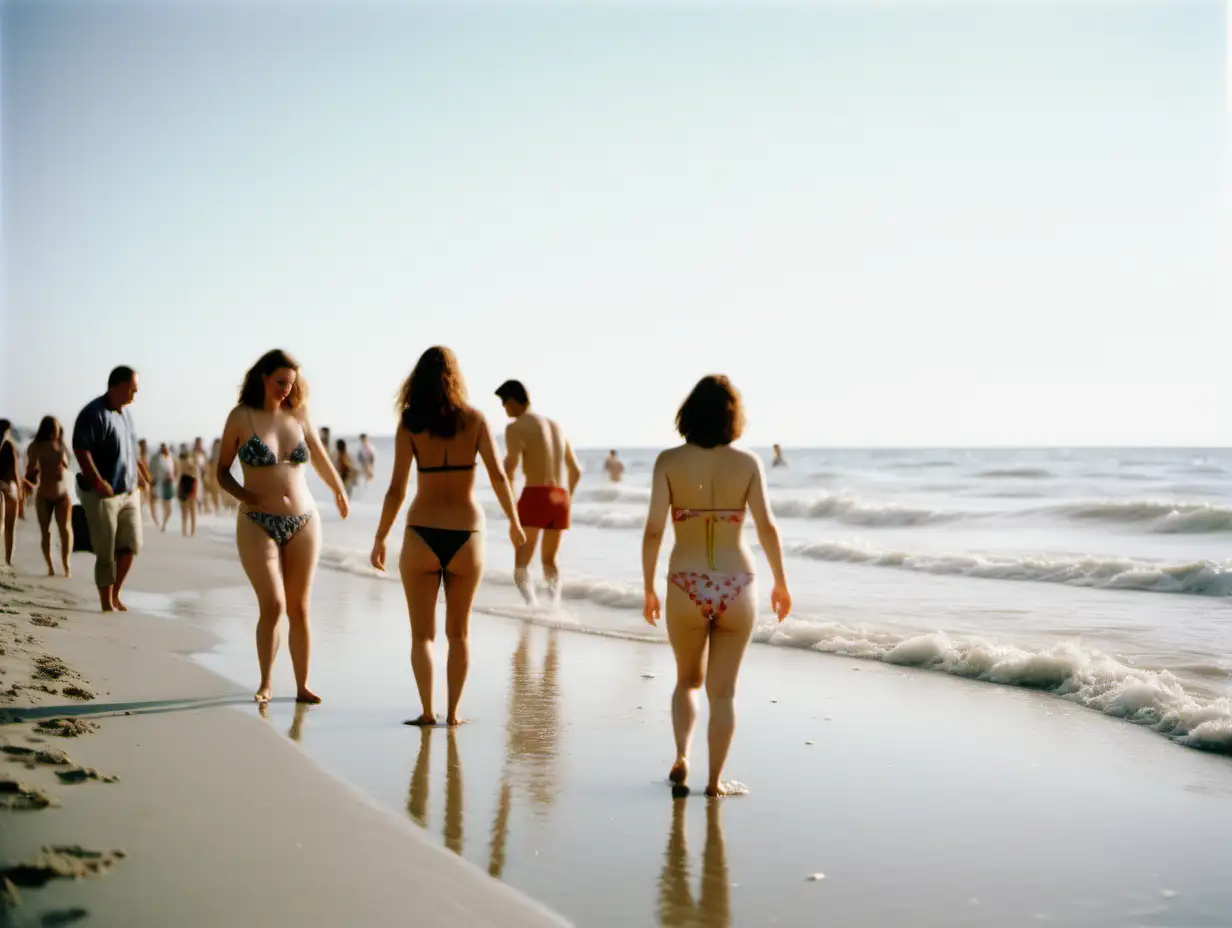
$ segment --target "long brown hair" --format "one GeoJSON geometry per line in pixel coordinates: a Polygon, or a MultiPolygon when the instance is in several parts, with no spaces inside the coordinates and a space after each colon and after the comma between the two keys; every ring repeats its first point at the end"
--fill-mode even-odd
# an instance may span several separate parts
{"type": "Polygon", "coordinates": [[[239,404],[254,409],[264,409],[265,391],[264,377],[272,374],[279,369],[289,369],[295,371],[297,375],[289,395],[282,403],[283,408],[290,409],[298,408],[306,403],[308,392],[307,384],[300,375],[300,363],[287,352],[281,349],[273,349],[259,358],[246,374],[239,395],[239,404]]]}
{"type": "Polygon", "coordinates": [[[435,346],[426,350],[399,391],[398,400],[402,426],[413,434],[425,432],[438,438],[447,439],[454,437],[462,426],[463,412],[467,397],[465,385],[454,353],[447,347],[435,346]]]}
{"type": "Polygon", "coordinates": [[[45,442],[61,440],[63,436],[63,429],[61,424],[54,416],[48,415],[43,417],[34,438],[34,441],[45,442]]]}

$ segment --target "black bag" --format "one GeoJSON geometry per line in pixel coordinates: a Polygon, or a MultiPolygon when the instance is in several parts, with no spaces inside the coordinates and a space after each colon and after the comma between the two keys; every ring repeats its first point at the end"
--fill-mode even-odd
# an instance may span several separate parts
{"type": "Polygon", "coordinates": [[[83,508],[81,504],[74,504],[72,508],[71,521],[74,536],[73,543],[73,552],[93,552],[88,523],[83,508]]]}

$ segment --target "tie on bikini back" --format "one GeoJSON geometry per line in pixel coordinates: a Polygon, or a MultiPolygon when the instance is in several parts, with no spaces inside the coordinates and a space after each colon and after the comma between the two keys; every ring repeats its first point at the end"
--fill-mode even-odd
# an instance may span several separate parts
{"type": "MultiPolygon", "coordinates": [[[[672,519],[674,523],[685,521],[695,518],[705,518],[707,556],[709,565],[712,570],[716,569],[715,558],[715,526],[720,523],[739,524],[743,522],[747,503],[748,492],[746,488],[744,503],[737,509],[722,509],[715,506],[715,480],[713,470],[710,477],[710,490],[712,507],[706,508],[672,507],[672,519]]],[[[675,496],[668,480],[669,498],[675,496]]]]}
{"type": "Polygon", "coordinates": [[[419,473],[435,473],[473,470],[476,466],[476,459],[478,454],[479,436],[477,431],[474,451],[471,462],[466,464],[449,464],[447,446],[445,450],[443,463],[436,466],[424,466],[420,460],[418,447],[415,452],[419,473]]]}

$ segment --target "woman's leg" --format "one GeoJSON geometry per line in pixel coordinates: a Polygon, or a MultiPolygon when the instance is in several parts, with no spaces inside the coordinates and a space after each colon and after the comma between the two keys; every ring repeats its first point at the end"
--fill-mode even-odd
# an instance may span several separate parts
{"type": "Polygon", "coordinates": [[[181,533],[183,537],[187,537],[188,531],[188,510],[189,500],[181,496],[180,500],[181,522],[181,533]]]}
{"type": "Polygon", "coordinates": [[[405,530],[399,568],[407,601],[411,631],[411,663],[422,707],[422,714],[410,724],[436,724],[433,709],[433,645],[435,634],[435,608],[441,580],[439,560],[419,535],[412,530],[405,530]]]}
{"type": "Polygon", "coordinates": [[[170,498],[164,498],[162,502],[163,514],[163,518],[161,524],[161,531],[165,532],[172,514],[172,504],[170,498]]]}
{"type": "Polygon", "coordinates": [[[448,642],[447,678],[448,682],[448,704],[447,725],[458,725],[457,709],[465,683],[469,665],[469,620],[471,607],[483,572],[483,539],[481,533],[472,533],[470,539],[454,556],[450,562],[445,581],[446,617],[446,631],[448,642]]]}
{"type": "Polygon", "coordinates": [[[683,784],[688,774],[688,759],[697,713],[697,694],[703,683],[709,634],[709,624],[689,598],[679,587],[669,582],[666,600],[666,623],[677,666],[677,682],[672,699],[672,716],[676,747],[676,759],[668,777],[677,784],[683,784]]]}
{"type": "Polygon", "coordinates": [[[40,534],[41,549],[44,556],[48,571],[48,576],[54,576],[54,565],[51,554],[51,522],[53,514],[53,506],[36,497],[35,501],[36,513],[40,534]]]}
{"type": "Polygon", "coordinates": [[[19,510],[19,497],[15,496],[5,496],[5,502],[3,510],[4,547],[5,564],[11,566],[13,549],[15,540],[15,523],[19,510]]]}
{"type": "Polygon", "coordinates": [[[708,795],[723,795],[725,791],[719,779],[734,735],[735,717],[734,704],[737,677],[756,622],[757,589],[755,584],[749,584],[735,600],[729,602],[727,610],[714,623],[710,636],[710,651],[705,683],[710,709],[708,737],[709,751],[709,774],[707,789],[708,795]]]}
{"type": "Polygon", "coordinates": [[[310,662],[310,635],[309,612],[311,590],[321,546],[320,516],[314,515],[280,551],[289,627],[289,646],[297,687],[297,701],[316,704],[322,700],[307,687],[310,662]]]}
{"type": "Polygon", "coordinates": [[[196,525],[197,521],[197,510],[198,502],[195,490],[187,502],[190,526],[189,536],[195,536],[196,525]]]}
{"type": "Polygon", "coordinates": [[[71,577],[70,561],[73,549],[72,512],[72,501],[70,496],[66,495],[56,502],[54,513],[59,533],[61,557],[65,577],[71,577]]]}
{"type": "Polygon", "coordinates": [[[278,547],[266,532],[241,513],[237,518],[236,541],[241,564],[252,585],[258,601],[259,615],[256,631],[256,644],[260,673],[260,682],[254,698],[259,702],[268,701],[272,690],[272,667],[279,643],[278,626],[286,601],[278,547]]]}

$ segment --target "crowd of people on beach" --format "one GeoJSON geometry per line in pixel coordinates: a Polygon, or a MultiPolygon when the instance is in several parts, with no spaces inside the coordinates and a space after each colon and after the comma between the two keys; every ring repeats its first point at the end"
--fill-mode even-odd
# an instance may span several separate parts
{"type": "MultiPolygon", "coordinates": [[[[303,465],[310,465],[329,489],[340,517],[347,518],[352,494],[375,475],[375,450],[364,434],[353,457],[345,441],[312,426],[299,361],[278,348],[263,355],[245,374],[237,402],[208,452],[201,437],[178,447],[162,442],[155,453],[136,435],[129,409],[139,390],[138,373],[125,365],[112,370],[104,393],[80,410],[68,441],[58,420],[47,415],[22,458],[7,420],[0,420],[0,523],[4,528],[6,563],[11,563],[14,527],[29,492],[35,499],[49,575],[54,575],[49,529],[53,519],[59,531],[63,571],[68,576],[74,541],[69,479],[75,459],[78,504],[95,558],[95,581],[102,611],[125,610],[120,592],[141,547],[143,512],[164,532],[178,498],[183,535],[195,534],[197,513],[235,513],[238,557],[258,602],[256,641],[260,679],[254,698],[263,704],[273,696],[272,670],[285,614],[298,703],[321,702],[308,685],[311,645],[309,616],[312,585],[321,546],[321,529],[303,465]]],[[[582,469],[561,424],[533,410],[527,387],[509,379],[494,390],[509,418],[501,456],[485,416],[471,405],[454,352],[439,346],[425,350],[399,391],[392,469],[370,556],[373,568],[387,570],[386,541],[404,505],[412,465],[418,473],[397,563],[409,612],[412,668],[422,709],[407,725],[435,726],[433,652],[437,600],[444,591],[447,698],[444,724],[454,727],[469,667],[469,616],[485,567],[485,515],[475,496],[476,465],[481,461],[508,524],[515,585],[529,608],[540,605],[529,567],[538,551],[548,597],[558,606],[562,591],[558,555],[582,469]],[[524,486],[515,499],[514,480],[520,470],[524,486]]],[[[705,686],[710,707],[708,796],[731,792],[720,778],[735,726],[734,704],[737,676],[758,615],[753,558],[742,531],[746,513],[751,516],[772,574],[770,606],[780,622],[791,610],[779,535],[769,504],[762,462],[755,454],[732,447],[746,424],[741,396],[725,375],[709,375],[698,381],[675,415],[682,444],[661,453],[655,463],[642,549],[645,621],[655,626],[664,615],[678,670],[671,710],[676,748],[668,780],[685,791],[699,690],[705,686]],[[675,529],[664,602],[659,597],[655,573],[668,518],[675,529]]],[[[603,464],[610,481],[619,482],[626,468],[613,449],[603,464]]],[[[774,466],[786,466],[776,444],[774,466]]]]}

